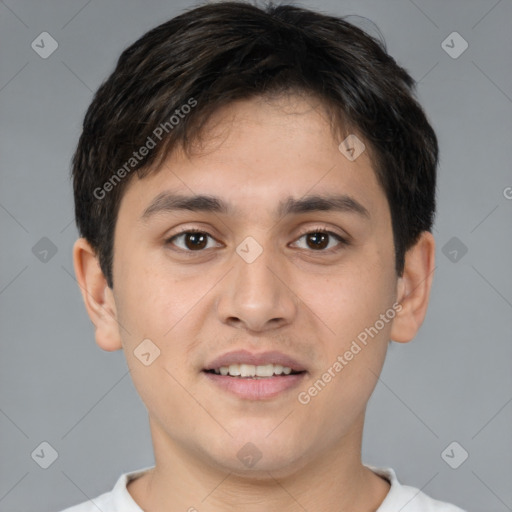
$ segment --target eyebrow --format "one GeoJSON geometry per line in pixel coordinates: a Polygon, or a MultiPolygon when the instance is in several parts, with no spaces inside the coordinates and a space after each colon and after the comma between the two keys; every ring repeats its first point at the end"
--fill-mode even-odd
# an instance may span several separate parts
{"type": "MultiPolygon", "coordinates": [[[[189,196],[163,192],[156,196],[142,214],[140,219],[146,221],[155,214],[164,213],[170,213],[182,210],[198,212],[209,212],[235,216],[237,212],[233,206],[218,197],[210,195],[195,195],[189,196]]],[[[368,220],[371,218],[369,211],[359,202],[349,195],[343,194],[330,194],[326,195],[312,195],[297,199],[290,196],[280,202],[276,210],[276,216],[281,217],[293,214],[321,211],[332,211],[353,213],[368,220]]]]}

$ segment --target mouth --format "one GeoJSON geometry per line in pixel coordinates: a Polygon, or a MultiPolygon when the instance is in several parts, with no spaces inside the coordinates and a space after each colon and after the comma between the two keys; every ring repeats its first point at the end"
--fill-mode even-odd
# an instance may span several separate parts
{"type": "Polygon", "coordinates": [[[278,364],[269,363],[264,365],[256,365],[243,363],[239,364],[234,363],[228,366],[223,366],[205,371],[213,374],[238,378],[247,379],[264,379],[279,376],[296,375],[305,372],[303,371],[295,371],[290,367],[285,366],[278,364]]]}
{"type": "Polygon", "coordinates": [[[273,398],[297,386],[303,380],[307,373],[306,369],[299,363],[286,355],[276,352],[269,352],[262,354],[252,354],[246,351],[238,351],[226,354],[211,362],[203,371],[209,382],[215,386],[246,400],[263,400],[273,398]]]}

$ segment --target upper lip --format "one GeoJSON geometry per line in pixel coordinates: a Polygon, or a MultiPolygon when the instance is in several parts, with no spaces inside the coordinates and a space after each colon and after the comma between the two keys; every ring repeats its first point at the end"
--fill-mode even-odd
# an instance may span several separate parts
{"type": "Polygon", "coordinates": [[[205,366],[204,370],[213,370],[222,367],[227,367],[233,364],[248,364],[258,366],[258,365],[277,364],[290,368],[294,371],[299,372],[307,370],[302,364],[292,357],[277,351],[270,351],[258,353],[252,353],[246,350],[238,350],[229,352],[217,357],[211,361],[205,366]]]}

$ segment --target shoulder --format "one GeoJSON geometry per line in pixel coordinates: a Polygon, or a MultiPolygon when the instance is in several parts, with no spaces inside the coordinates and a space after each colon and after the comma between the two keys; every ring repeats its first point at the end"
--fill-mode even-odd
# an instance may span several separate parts
{"type": "Polygon", "coordinates": [[[118,479],[113,489],[85,502],[73,506],[59,512],[143,512],[137,504],[127,490],[127,484],[132,480],[142,475],[153,467],[153,466],[122,474],[118,479]]]}
{"type": "MultiPolygon", "coordinates": [[[[395,500],[399,500],[400,505],[402,512],[465,512],[459,507],[449,503],[440,501],[432,498],[416,488],[404,485],[400,485],[400,492],[396,495],[395,500]]],[[[381,512],[387,512],[386,508],[381,512]]]]}
{"type": "Polygon", "coordinates": [[[437,500],[430,497],[417,488],[400,484],[393,469],[389,468],[379,468],[372,466],[367,466],[375,473],[387,479],[391,485],[390,491],[382,503],[377,512],[396,512],[397,509],[403,512],[465,512],[464,510],[452,504],[437,500]]]}
{"type": "Polygon", "coordinates": [[[109,491],[91,500],[72,506],[60,512],[98,512],[98,510],[105,512],[113,512],[112,505],[112,491],[109,491]]]}

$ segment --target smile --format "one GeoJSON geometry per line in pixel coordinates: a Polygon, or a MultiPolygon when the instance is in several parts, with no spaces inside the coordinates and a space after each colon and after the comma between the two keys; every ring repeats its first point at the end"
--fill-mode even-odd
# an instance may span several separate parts
{"type": "Polygon", "coordinates": [[[210,370],[204,370],[203,373],[214,387],[244,400],[252,400],[256,401],[269,400],[277,397],[294,388],[298,387],[307,374],[306,371],[295,372],[289,367],[285,367],[271,364],[265,365],[251,365],[243,364],[234,364],[210,370]]]}
{"type": "Polygon", "coordinates": [[[221,355],[207,363],[202,372],[207,379],[208,384],[212,385],[217,389],[245,400],[268,400],[276,397],[298,386],[308,373],[304,364],[294,357],[277,351],[270,351],[255,353],[245,350],[237,350],[221,355]]]}
{"type": "Polygon", "coordinates": [[[278,364],[274,364],[270,363],[261,365],[246,364],[242,363],[240,364],[232,364],[228,366],[222,366],[209,371],[212,371],[218,375],[245,378],[268,378],[277,375],[289,375],[293,373],[301,373],[299,372],[295,372],[289,367],[278,364]]]}

